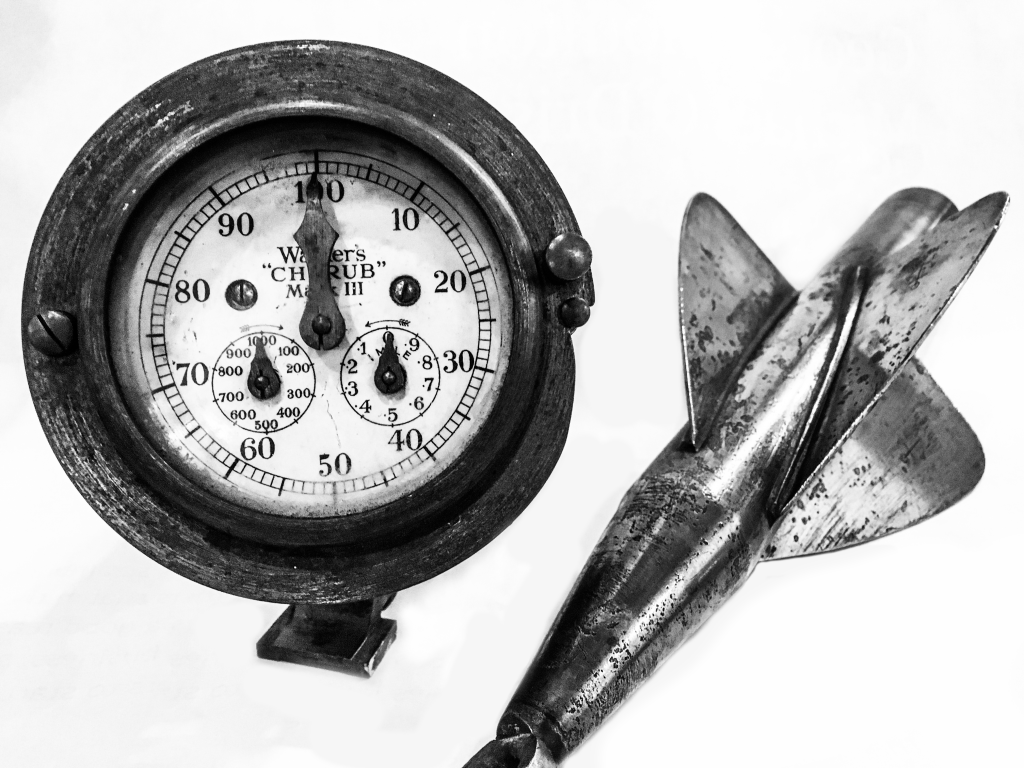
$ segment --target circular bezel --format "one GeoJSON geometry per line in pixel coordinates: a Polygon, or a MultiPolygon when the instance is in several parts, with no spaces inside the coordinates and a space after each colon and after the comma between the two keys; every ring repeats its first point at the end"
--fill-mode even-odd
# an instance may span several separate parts
{"type": "Polygon", "coordinates": [[[282,42],[235,50],[193,64],[150,87],[118,111],[83,148],[56,188],[38,229],[25,280],[23,322],[42,308],[66,309],[78,316],[80,351],[64,359],[44,358],[25,341],[24,350],[32,397],[52,448],[83,495],[120,534],[156,561],[194,580],[234,594],[280,602],[326,602],[364,598],[401,589],[447,569],[482,547],[518,515],[546,480],[563,446],[571,407],[574,367],[569,331],[559,322],[558,307],[571,295],[593,302],[590,275],[567,284],[553,279],[541,266],[547,244],[558,234],[579,231],[568,205],[545,164],[515,128],[475,94],[434,70],[384,51],[333,42],[282,42]],[[350,518],[257,520],[191,485],[162,459],[131,419],[116,383],[109,353],[106,308],[111,262],[122,232],[142,197],[165,172],[196,149],[236,129],[296,115],[343,119],[389,133],[419,148],[455,176],[480,205],[496,234],[511,276],[514,306],[509,374],[487,426],[443,475],[398,501],[350,518]]]}

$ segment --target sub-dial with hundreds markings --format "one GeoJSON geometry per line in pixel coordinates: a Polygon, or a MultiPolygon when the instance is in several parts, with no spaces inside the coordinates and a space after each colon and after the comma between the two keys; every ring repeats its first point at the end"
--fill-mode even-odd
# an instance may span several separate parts
{"type": "MultiPolygon", "coordinates": [[[[349,405],[362,419],[383,426],[401,426],[425,417],[442,390],[440,361],[432,348],[417,334],[406,329],[384,326],[370,331],[355,339],[347,351],[341,365],[341,387],[349,405]]],[[[449,418],[461,399],[453,392],[455,398],[442,396],[441,408],[449,418]]],[[[406,431],[406,441],[418,442],[424,428],[438,427],[432,418],[424,421],[416,433],[406,431]]]]}
{"type": "Polygon", "coordinates": [[[278,332],[253,332],[235,340],[218,357],[210,373],[214,400],[223,415],[236,426],[247,431],[268,434],[282,430],[295,424],[312,404],[317,385],[315,367],[300,343],[278,332]]]}

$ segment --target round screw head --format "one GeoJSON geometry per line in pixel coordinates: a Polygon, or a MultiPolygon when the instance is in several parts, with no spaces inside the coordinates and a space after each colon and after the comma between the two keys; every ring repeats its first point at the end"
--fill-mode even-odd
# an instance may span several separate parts
{"type": "Polygon", "coordinates": [[[235,310],[243,311],[251,308],[256,302],[258,298],[258,293],[254,285],[247,280],[239,279],[230,283],[225,293],[225,297],[228,304],[235,310]]]}
{"type": "Polygon", "coordinates": [[[580,235],[573,233],[563,233],[554,238],[549,245],[546,254],[546,261],[550,270],[557,278],[567,281],[579,279],[589,270],[592,260],[592,251],[586,240],[580,235]]]}
{"type": "Polygon", "coordinates": [[[576,328],[585,324],[590,319],[590,307],[585,300],[579,297],[571,297],[562,303],[559,314],[564,325],[570,328],[576,328]]]}
{"type": "Polygon", "coordinates": [[[55,357],[66,355],[74,350],[76,343],[76,333],[74,317],[69,313],[57,310],[43,310],[32,317],[27,324],[26,331],[30,344],[38,351],[48,356],[55,357]]]}
{"type": "Polygon", "coordinates": [[[322,314],[318,314],[314,318],[311,324],[312,331],[319,336],[324,336],[330,333],[333,325],[330,318],[322,314]]]}
{"type": "Polygon", "coordinates": [[[390,296],[395,303],[400,306],[410,306],[418,301],[421,295],[421,288],[419,282],[411,276],[407,275],[403,275],[392,281],[390,288],[390,296]]]}

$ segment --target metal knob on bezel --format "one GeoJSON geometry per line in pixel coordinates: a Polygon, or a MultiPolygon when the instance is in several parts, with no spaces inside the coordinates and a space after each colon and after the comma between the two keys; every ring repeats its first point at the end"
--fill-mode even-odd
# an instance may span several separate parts
{"type": "Polygon", "coordinates": [[[590,245],[581,235],[574,233],[564,233],[555,237],[548,246],[545,256],[546,264],[553,275],[562,281],[571,281],[579,279],[585,275],[590,268],[592,260],[592,251],[590,245]]]}

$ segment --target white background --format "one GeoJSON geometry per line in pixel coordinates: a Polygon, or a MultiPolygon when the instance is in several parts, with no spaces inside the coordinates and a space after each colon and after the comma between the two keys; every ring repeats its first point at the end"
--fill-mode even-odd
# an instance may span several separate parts
{"type": "MultiPolygon", "coordinates": [[[[910,185],[932,186],[963,206],[992,191],[1024,192],[1024,16],[1018,3],[814,3],[588,4],[544,3],[58,2],[0,1],[0,225],[4,270],[0,298],[0,761],[8,766],[386,767],[459,768],[486,740],[576,574],[626,488],[685,420],[674,301],[678,225],[688,198],[703,189],[723,202],[795,285],[802,285],[887,194],[910,185]],[[578,381],[573,427],[561,462],[538,499],[498,541],[447,574],[401,594],[388,613],[399,620],[399,640],[372,681],[255,659],[253,644],[281,610],[195,585],[147,560],[105,526],[73,489],[45,444],[25,385],[18,330],[21,281],[35,226],[62,171],[100,123],[145,86],[196,59],[245,44],[305,36],[380,46],[429,64],[472,88],[506,115],[537,148],[565,189],[593,249],[598,302],[591,323],[576,334],[578,381]]],[[[574,766],[997,766],[1021,764],[1020,724],[1024,713],[1024,648],[1019,373],[1024,209],[1018,201],[979,267],[920,355],[975,429],[989,457],[986,475],[972,496],[931,522],[869,546],[813,559],[762,565],[735,598],[571,759],[574,766]]]]}

